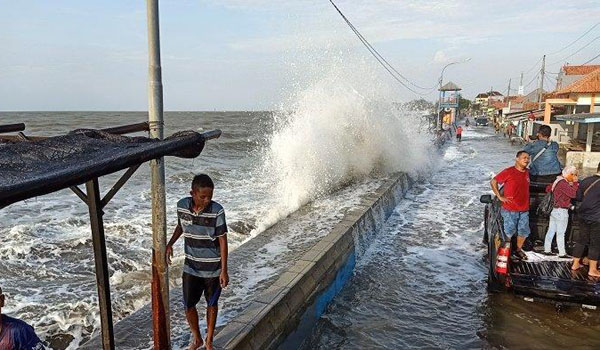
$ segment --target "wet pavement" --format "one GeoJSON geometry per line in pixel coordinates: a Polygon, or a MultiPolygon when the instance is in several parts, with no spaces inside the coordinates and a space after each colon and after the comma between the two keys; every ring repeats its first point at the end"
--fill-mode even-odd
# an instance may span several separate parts
{"type": "Polygon", "coordinates": [[[503,136],[496,136],[491,128],[469,128],[463,134],[463,141],[451,143],[444,151],[443,161],[429,179],[415,185],[385,224],[368,249],[359,259],[353,278],[321,318],[304,349],[433,349],[545,349],[569,347],[579,349],[600,349],[600,312],[571,308],[559,311],[551,304],[531,303],[508,293],[491,294],[486,291],[487,268],[486,263],[486,248],[481,243],[483,231],[483,206],[478,200],[480,195],[489,192],[489,181],[493,174],[512,164],[517,147],[511,146],[503,136]]]}

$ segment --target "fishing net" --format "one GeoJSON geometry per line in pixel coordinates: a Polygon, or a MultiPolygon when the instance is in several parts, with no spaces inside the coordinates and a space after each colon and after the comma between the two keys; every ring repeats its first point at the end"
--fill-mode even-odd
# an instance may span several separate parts
{"type": "Polygon", "coordinates": [[[66,135],[58,136],[36,141],[26,141],[0,144],[0,208],[17,201],[52,192],[75,185],[81,184],[94,178],[115,172],[166,155],[184,158],[195,158],[201,153],[206,140],[203,135],[193,131],[181,131],[163,140],[141,137],[128,137],[91,129],[78,129],[66,135]]]}

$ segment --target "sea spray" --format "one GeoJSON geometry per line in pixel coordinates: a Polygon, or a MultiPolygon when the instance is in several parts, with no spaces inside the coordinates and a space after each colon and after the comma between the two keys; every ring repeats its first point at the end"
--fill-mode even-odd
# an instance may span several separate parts
{"type": "Polygon", "coordinates": [[[253,231],[250,236],[262,231],[309,202],[330,193],[344,184],[377,171],[387,173],[399,171],[416,172],[428,166],[430,153],[430,138],[418,128],[420,117],[418,113],[401,111],[393,98],[393,88],[389,86],[389,76],[386,80],[375,72],[370,64],[360,60],[354,60],[336,55],[329,65],[318,65],[314,79],[304,79],[306,86],[302,88],[295,84],[296,91],[291,92],[290,97],[274,114],[274,129],[263,157],[263,176],[271,179],[273,183],[269,192],[273,204],[253,231]]]}

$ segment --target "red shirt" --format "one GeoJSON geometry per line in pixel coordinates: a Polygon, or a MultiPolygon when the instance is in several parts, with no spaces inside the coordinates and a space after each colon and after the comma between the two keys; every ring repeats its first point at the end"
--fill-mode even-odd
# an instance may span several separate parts
{"type": "Polygon", "coordinates": [[[460,127],[458,127],[456,131],[457,134],[460,135],[462,134],[462,128],[460,127]]]}
{"type": "Polygon", "coordinates": [[[512,166],[512,167],[507,168],[495,176],[495,178],[499,184],[504,184],[504,196],[510,201],[503,203],[503,208],[509,211],[529,211],[529,199],[530,195],[529,186],[530,183],[529,178],[529,173],[527,169],[523,171],[519,171],[516,167],[512,166]]]}

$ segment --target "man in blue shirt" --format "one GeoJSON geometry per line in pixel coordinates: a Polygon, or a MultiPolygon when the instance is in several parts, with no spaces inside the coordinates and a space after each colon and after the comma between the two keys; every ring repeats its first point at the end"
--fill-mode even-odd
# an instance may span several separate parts
{"type": "Polygon", "coordinates": [[[5,297],[0,286],[0,350],[42,350],[44,348],[42,343],[35,333],[32,327],[23,321],[2,314],[1,310],[5,303],[5,297]]]}
{"type": "Polygon", "coordinates": [[[554,181],[557,175],[561,175],[562,167],[558,159],[559,146],[557,142],[549,141],[552,129],[547,125],[542,125],[537,134],[537,140],[530,143],[524,147],[524,151],[530,155],[531,161],[529,170],[530,174],[530,180],[533,182],[540,182],[549,183],[554,181]]]}

